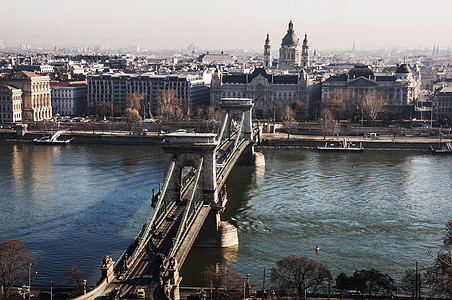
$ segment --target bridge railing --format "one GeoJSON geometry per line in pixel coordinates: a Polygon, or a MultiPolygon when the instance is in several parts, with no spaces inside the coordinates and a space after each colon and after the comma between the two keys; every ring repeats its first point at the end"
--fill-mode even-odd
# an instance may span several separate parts
{"type": "Polygon", "coordinates": [[[182,216],[181,222],[175,237],[171,248],[169,252],[168,258],[174,257],[174,256],[187,232],[187,228],[191,225],[202,207],[203,201],[201,200],[200,193],[199,179],[202,171],[204,159],[202,156],[200,161],[198,169],[197,167],[196,175],[194,180],[192,192],[188,200],[182,216]]]}
{"type": "Polygon", "coordinates": [[[166,200],[166,193],[170,181],[172,177],[176,161],[174,159],[171,163],[165,178],[163,188],[159,191],[153,212],[151,216],[143,226],[140,232],[126,250],[115,263],[114,269],[117,274],[128,270],[138,257],[145,247],[154,231],[160,224],[163,220],[166,214],[165,213],[169,208],[171,200],[166,200]]]}

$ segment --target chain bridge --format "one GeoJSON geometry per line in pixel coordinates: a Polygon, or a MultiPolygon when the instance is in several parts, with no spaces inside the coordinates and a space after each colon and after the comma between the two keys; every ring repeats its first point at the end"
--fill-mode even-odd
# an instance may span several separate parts
{"type": "Polygon", "coordinates": [[[222,114],[219,134],[207,133],[183,133],[179,132],[166,134],[161,145],[165,154],[165,175],[163,183],[152,197],[153,210],[151,216],[129,246],[115,263],[109,257],[105,257],[101,268],[102,280],[96,289],[105,293],[114,288],[120,288],[126,297],[132,297],[138,289],[145,289],[147,299],[179,299],[180,270],[192,246],[211,247],[226,247],[238,244],[237,230],[232,224],[222,221],[220,217],[228,200],[224,183],[235,164],[239,163],[250,164],[263,163],[263,155],[254,151],[254,145],[260,138],[260,127],[252,125],[252,99],[242,98],[224,98],[220,104],[222,114]]]}

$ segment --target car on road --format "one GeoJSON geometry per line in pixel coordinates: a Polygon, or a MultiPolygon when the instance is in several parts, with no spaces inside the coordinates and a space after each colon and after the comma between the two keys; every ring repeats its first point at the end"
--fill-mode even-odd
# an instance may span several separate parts
{"type": "Polygon", "coordinates": [[[174,213],[172,214],[168,217],[168,220],[175,221],[176,221],[178,216],[176,216],[178,215],[174,213]]]}
{"type": "Polygon", "coordinates": [[[144,289],[138,289],[136,293],[137,298],[140,299],[145,299],[145,293],[144,289]]]}
{"type": "Polygon", "coordinates": [[[163,236],[163,232],[159,232],[158,234],[154,234],[154,238],[158,239],[162,239],[164,235],[163,236]]]}

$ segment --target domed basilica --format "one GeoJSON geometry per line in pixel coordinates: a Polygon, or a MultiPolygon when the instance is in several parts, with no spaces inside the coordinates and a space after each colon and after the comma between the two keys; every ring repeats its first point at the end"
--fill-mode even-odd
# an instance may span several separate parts
{"type": "MultiPolygon", "coordinates": [[[[290,21],[288,25],[288,29],[286,35],[283,37],[279,52],[280,53],[279,58],[277,65],[278,69],[289,69],[302,67],[304,69],[309,67],[309,47],[306,33],[305,36],[302,46],[301,46],[298,38],[294,30],[292,21],[290,21]]],[[[271,53],[271,46],[269,34],[267,36],[264,46],[264,67],[268,68],[274,66],[272,62],[271,53]]]]}

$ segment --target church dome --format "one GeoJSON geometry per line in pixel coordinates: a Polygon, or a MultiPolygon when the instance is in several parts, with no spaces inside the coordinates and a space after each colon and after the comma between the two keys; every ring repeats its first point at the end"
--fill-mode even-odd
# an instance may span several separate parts
{"type": "Polygon", "coordinates": [[[360,77],[364,77],[370,79],[371,79],[374,77],[374,73],[365,65],[355,65],[354,68],[349,71],[348,75],[349,79],[355,79],[360,77]]]}
{"type": "Polygon", "coordinates": [[[299,40],[297,36],[295,34],[293,29],[293,25],[292,21],[290,21],[286,35],[283,37],[281,46],[296,46],[299,44],[299,40]]]}
{"type": "Polygon", "coordinates": [[[404,64],[402,64],[397,68],[396,73],[411,73],[411,70],[408,65],[404,64]]]}

